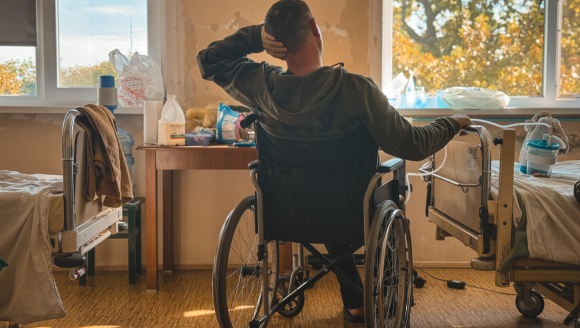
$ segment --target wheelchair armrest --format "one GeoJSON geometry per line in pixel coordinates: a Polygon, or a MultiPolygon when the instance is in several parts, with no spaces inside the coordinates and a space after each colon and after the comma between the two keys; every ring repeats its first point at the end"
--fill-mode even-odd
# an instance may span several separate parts
{"type": "Polygon", "coordinates": [[[255,160],[253,161],[248,164],[248,168],[249,170],[258,169],[258,160],[255,160]]]}
{"type": "Polygon", "coordinates": [[[377,169],[377,172],[382,173],[389,173],[402,167],[404,163],[403,159],[395,158],[390,160],[389,160],[380,164],[377,169]]]}

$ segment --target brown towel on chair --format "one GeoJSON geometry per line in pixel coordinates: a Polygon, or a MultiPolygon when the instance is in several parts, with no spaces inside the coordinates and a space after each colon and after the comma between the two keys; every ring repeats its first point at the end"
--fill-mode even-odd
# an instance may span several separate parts
{"type": "Polygon", "coordinates": [[[87,161],[86,180],[84,193],[87,200],[93,200],[100,195],[104,195],[105,199],[103,205],[109,207],[120,207],[124,204],[133,199],[132,187],[128,169],[124,155],[116,130],[116,124],[115,119],[111,112],[105,107],[89,104],[78,108],[75,108],[84,115],[77,118],[77,122],[86,132],[86,150],[87,161]]]}

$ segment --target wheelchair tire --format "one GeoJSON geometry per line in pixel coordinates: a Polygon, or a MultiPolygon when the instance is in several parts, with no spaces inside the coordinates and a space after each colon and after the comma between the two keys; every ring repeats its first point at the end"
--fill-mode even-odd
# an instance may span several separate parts
{"type": "Polygon", "coordinates": [[[516,306],[518,310],[523,316],[527,317],[532,318],[536,317],[542,313],[544,309],[544,300],[541,294],[534,290],[530,290],[531,303],[533,303],[529,307],[525,304],[524,300],[518,296],[516,298],[515,303],[516,301],[516,306]]]}
{"type": "Polygon", "coordinates": [[[367,238],[366,245],[364,294],[365,324],[367,328],[386,327],[394,327],[398,328],[409,327],[410,314],[412,303],[413,274],[411,238],[407,220],[403,212],[391,201],[386,201],[380,204],[376,212],[367,238]]]}
{"type": "MultiPolygon", "coordinates": [[[[287,318],[293,317],[299,314],[302,310],[304,306],[305,301],[305,297],[304,293],[300,293],[298,297],[294,298],[291,302],[284,307],[277,311],[279,314],[287,318]]],[[[278,286],[276,296],[276,300],[274,304],[279,300],[287,296],[290,280],[290,275],[282,275],[278,277],[278,286]]],[[[296,279],[295,284],[296,284],[295,288],[301,285],[296,279]]]]}
{"type": "MultiPolygon", "coordinates": [[[[258,236],[256,224],[256,196],[250,196],[241,201],[238,205],[228,216],[221,230],[214,259],[214,264],[212,276],[212,292],[216,317],[221,328],[247,328],[250,321],[259,319],[263,315],[262,296],[262,284],[264,279],[268,279],[269,300],[271,305],[275,297],[274,292],[277,285],[278,261],[278,245],[276,241],[272,241],[267,244],[268,252],[268,273],[266,278],[262,276],[261,263],[257,258],[258,250],[258,236]]],[[[265,328],[268,322],[264,322],[260,327],[265,328]]]]}

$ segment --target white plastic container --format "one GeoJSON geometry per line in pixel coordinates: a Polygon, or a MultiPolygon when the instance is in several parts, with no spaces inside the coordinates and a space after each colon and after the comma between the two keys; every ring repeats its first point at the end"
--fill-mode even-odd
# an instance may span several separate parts
{"type": "Polygon", "coordinates": [[[168,95],[168,99],[164,106],[161,114],[161,118],[158,122],[158,144],[168,146],[185,146],[185,117],[182,109],[175,99],[175,95],[168,95]]]}
{"type": "Polygon", "coordinates": [[[144,102],[144,113],[143,111],[144,123],[143,128],[144,144],[153,144],[158,142],[158,123],[161,118],[161,116],[163,105],[163,101],[148,101],[148,100],[144,102]]]}
{"type": "Polygon", "coordinates": [[[531,175],[536,173],[550,176],[553,167],[557,160],[558,153],[561,147],[557,140],[555,143],[552,139],[556,137],[545,134],[543,140],[535,140],[529,141],[525,157],[527,161],[527,174],[531,175]]]}

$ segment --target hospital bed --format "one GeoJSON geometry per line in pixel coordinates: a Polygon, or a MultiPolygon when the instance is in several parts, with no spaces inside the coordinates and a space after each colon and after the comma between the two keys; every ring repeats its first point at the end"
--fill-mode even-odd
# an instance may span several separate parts
{"type": "MultiPolygon", "coordinates": [[[[62,131],[62,152],[63,176],[33,175],[27,177],[34,177],[44,180],[56,181],[56,185],[60,186],[59,182],[62,178],[62,188],[58,188],[49,194],[50,200],[50,208],[48,212],[48,237],[51,252],[49,265],[68,269],[70,278],[74,281],[85,273],[86,253],[113,234],[126,229],[126,223],[120,221],[122,217],[122,208],[108,208],[102,205],[104,197],[100,196],[93,200],[88,200],[84,195],[86,179],[85,174],[90,163],[86,162],[86,153],[85,140],[87,136],[85,130],[75,131],[75,120],[84,114],[76,110],[71,110],[65,116],[62,131]]],[[[0,319],[27,323],[62,317],[67,312],[49,311],[44,314],[38,314],[38,309],[28,304],[25,297],[14,297],[5,301],[5,309],[0,311],[0,319]],[[28,313],[14,314],[19,311],[28,313]]],[[[20,274],[15,271],[5,278],[9,279],[15,275],[29,274],[31,279],[49,279],[56,295],[51,290],[49,296],[51,301],[56,296],[56,302],[61,303],[51,274],[45,275],[40,275],[36,272],[21,272],[20,274]]],[[[42,246],[44,238],[30,246],[33,252],[47,252],[46,246],[42,246]]],[[[13,284],[12,288],[16,296],[26,286],[13,284]]],[[[18,268],[18,258],[9,264],[6,270],[18,268]]],[[[34,261],[33,266],[37,268],[51,268],[34,261]]],[[[44,295],[30,295],[35,299],[44,295]]],[[[37,290],[23,292],[28,292],[41,293],[37,290]]],[[[42,302],[34,304],[42,306],[42,302]]],[[[11,323],[13,328],[18,325],[11,323]]],[[[21,261],[30,261],[29,258],[21,261]]]]}
{"type": "MultiPolygon", "coordinates": [[[[487,130],[482,126],[472,126],[466,130],[470,135],[457,138],[447,146],[447,157],[441,169],[431,176],[427,189],[427,206],[426,213],[430,221],[437,225],[437,240],[443,240],[447,237],[454,237],[475,251],[479,256],[471,261],[472,268],[478,270],[495,271],[495,284],[499,287],[508,287],[512,284],[517,293],[516,302],[517,309],[526,317],[535,317],[543,311],[544,303],[542,295],[571,313],[564,321],[564,324],[580,328],[580,266],[566,263],[530,258],[518,258],[505,273],[498,270],[503,261],[512,251],[515,241],[515,229],[512,223],[513,206],[518,206],[518,196],[514,197],[515,130],[511,129],[504,129],[492,140],[487,130]],[[491,154],[494,147],[499,148],[499,183],[492,187],[492,165],[491,154]]],[[[441,155],[433,156],[433,167],[442,163],[441,155]]]]}

